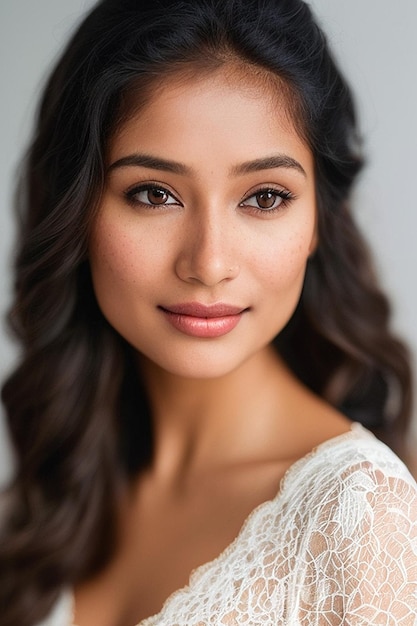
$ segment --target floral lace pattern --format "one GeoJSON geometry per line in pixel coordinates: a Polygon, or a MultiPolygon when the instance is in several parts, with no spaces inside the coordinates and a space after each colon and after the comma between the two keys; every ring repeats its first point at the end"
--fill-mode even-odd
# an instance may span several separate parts
{"type": "MultiPolygon", "coordinates": [[[[359,425],[354,425],[350,432],[326,442],[291,467],[282,482],[281,489],[276,498],[257,507],[246,521],[238,537],[219,557],[194,571],[187,586],[170,596],[159,613],[140,622],[139,626],[259,626],[417,626],[417,486],[405,467],[390,450],[359,425]]],[[[66,621],[47,622],[48,626],[69,626],[68,614],[66,621]]]]}

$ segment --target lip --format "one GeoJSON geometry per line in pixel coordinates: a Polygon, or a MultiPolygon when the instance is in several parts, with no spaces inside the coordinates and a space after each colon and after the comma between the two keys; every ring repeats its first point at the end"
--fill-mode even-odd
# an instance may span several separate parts
{"type": "Polygon", "coordinates": [[[164,314],[169,323],[177,330],[189,336],[204,338],[214,338],[222,336],[232,331],[238,324],[244,312],[249,309],[223,303],[219,303],[211,305],[206,305],[196,302],[192,302],[158,307],[164,314]]]}
{"type": "Polygon", "coordinates": [[[159,307],[162,309],[170,313],[191,316],[199,318],[216,318],[240,314],[246,309],[244,308],[223,303],[219,303],[210,305],[206,305],[196,302],[191,302],[189,303],[185,303],[159,307]]]}

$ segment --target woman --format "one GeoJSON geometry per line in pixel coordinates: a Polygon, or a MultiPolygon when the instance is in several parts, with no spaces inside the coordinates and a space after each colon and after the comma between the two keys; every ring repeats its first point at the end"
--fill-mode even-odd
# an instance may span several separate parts
{"type": "Polygon", "coordinates": [[[406,349],[389,333],[389,305],[375,282],[368,254],[349,212],[348,197],[361,165],[352,99],[307,5],[300,0],[163,0],[159,2],[107,0],[98,4],[75,34],[46,87],[23,184],[21,243],[16,265],[16,297],[10,319],[23,347],[21,363],[5,383],[2,393],[20,466],[12,486],[0,551],[2,620],[5,626],[36,624],[122,626],[138,624],[414,624],[417,613],[417,487],[398,458],[357,421],[395,445],[406,430],[410,406],[410,373],[406,349]]]}

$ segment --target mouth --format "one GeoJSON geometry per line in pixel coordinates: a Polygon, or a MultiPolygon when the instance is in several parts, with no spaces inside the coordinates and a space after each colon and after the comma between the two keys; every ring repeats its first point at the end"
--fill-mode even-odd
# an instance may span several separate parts
{"type": "Polygon", "coordinates": [[[201,338],[213,338],[220,337],[232,331],[237,325],[248,308],[244,308],[222,303],[211,305],[206,305],[195,302],[158,307],[162,312],[169,323],[177,330],[186,335],[201,338]]]}

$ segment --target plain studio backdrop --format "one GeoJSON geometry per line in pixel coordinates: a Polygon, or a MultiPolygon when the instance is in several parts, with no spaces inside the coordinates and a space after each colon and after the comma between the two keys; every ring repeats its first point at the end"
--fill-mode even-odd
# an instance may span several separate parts
{"type": "MultiPolygon", "coordinates": [[[[368,165],[363,174],[355,196],[355,209],[363,229],[375,252],[377,265],[382,282],[392,297],[395,329],[403,335],[417,354],[417,325],[414,321],[417,304],[416,274],[417,266],[417,114],[417,82],[416,78],[417,42],[415,27],[417,16],[417,3],[412,0],[309,0],[324,27],[336,56],[356,94],[368,165]]],[[[34,112],[41,88],[53,61],[84,12],[94,4],[91,0],[3,0],[0,6],[0,60],[1,82],[0,115],[1,132],[0,203],[0,312],[3,317],[10,301],[10,263],[13,252],[14,224],[11,206],[17,166],[30,134],[34,112]]],[[[4,378],[14,361],[16,350],[3,323],[0,332],[0,378],[4,378]]],[[[0,477],[9,474],[12,460],[0,412],[0,477]]],[[[414,422],[416,432],[417,416],[414,422]]]]}

